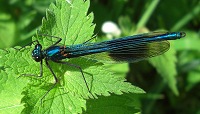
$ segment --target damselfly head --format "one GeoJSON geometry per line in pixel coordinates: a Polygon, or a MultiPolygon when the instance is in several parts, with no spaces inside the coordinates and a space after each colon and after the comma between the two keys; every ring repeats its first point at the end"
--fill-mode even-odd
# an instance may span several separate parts
{"type": "Polygon", "coordinates": [[[33,51],[32,52],[32,57],[36,62],[40,62],[44,57],[42,51],[42,45],[41,44],[37,44],[36,46],[35,44],[35,47],[33,51]]]}

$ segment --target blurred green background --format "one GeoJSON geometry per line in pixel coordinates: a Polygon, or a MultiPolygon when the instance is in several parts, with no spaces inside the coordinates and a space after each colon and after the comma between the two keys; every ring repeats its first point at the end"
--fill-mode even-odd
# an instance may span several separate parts
{"type": "MultiPolygon", "coordinates": [[[[167,114],[171,113],[176,114],[200,114],[200,45],[200,0],[125,0],[91,0],[91,5],[89,11],[94,13],[94,22],[96,25],[95,34],[98,33],[98,40],[105,40],[106,36],[101,30],[102,24],[106,21],[111,21],[117,24],[122,32],[121,36],[126,36],[139,33],[158,30],[177,31],[185,31],[187,35],[185,38],[178,40],[172,42],[171,48],[175,50],[176,66],[176,86],[178,89],[178,93],[176,93],[170,89],[166,82],[164,77],[161,77],[162,73],[157,71],[150,62],[144,61],[129,64],[127,68],[123,66],[117,65],[113,70],[119,71],[117,75],[125,75],[128,81],[137,86],[145,90],[147,94],[140,97],[142,109],[142,113],[147,114],[167,114]]],[[[31,38],[36,32],[36,31],[42,24],[42,19],[45,15],[46,10],[51,2],[55,0],[0,0],[0,49],[18,46],[23,46],[31,42],[31,38]]]]}

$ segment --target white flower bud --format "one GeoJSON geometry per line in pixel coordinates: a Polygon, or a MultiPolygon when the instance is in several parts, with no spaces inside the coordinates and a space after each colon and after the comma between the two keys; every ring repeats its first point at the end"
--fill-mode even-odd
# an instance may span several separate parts
{"type": "Polygon", "coordinates": [[[105,33],[109,39],[110,38],[117,37],[121,35],[121,30],[119,28],[114,22],[110,21],[105,21],[107,22],[104,22],[101,29],[103,33],[105,33]]]}

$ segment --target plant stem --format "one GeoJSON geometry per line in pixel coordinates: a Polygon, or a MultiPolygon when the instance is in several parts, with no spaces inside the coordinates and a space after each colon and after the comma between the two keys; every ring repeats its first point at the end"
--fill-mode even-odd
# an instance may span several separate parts
{"type": "Polygon", "coordinates": [[[192,18],[200,13],[200,3],[198,4],[197,5],[197,6],[193,8],[193,10],[186,15],[179,21],[178,22],[175,26],[174,24],[174,27],[172,27],[171,31],[176,31],[180,29],[181,28],[186,24],[192,19],[194,19],[192,18]]]}
{"type": "Polygon", "coordinates": [[[152,0],[152,1],[146,11],[141,18],[136,27],[136,32],[142,27],[144,27],[152,14],[160,0],[152,0]]]}

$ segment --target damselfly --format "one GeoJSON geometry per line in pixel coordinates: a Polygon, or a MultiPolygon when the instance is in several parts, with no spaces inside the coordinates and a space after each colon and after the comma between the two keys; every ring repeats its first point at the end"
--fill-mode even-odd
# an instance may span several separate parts
{"type": "MultiPolygon", "coordinates": [[[[41,65],[40,76],[42,76],[43,72],[42,62],[44,58],[44,60],[47,66],[51,72],[54,77],[55,81],[55,82],[42,98],[43,99],[55,86],[58,82],[58,79],[48,62],[50,60],[57,63],[64,64],[77,68],[80,72],[85,82],[87,88],[90,93],[90,90],[87,83],[82,69],[80,66],[70,63],[62,61],[61,60],[68,58],[74,58],[82,56],[99,61],[112,62],[116,63],[121,62],[135,62],[159,55],[163,54],[165,52],[170,48],[170,43],[166,40],[174,40],[179,39],[186,36],[184,35],[187,35],[183,32],[150,32],[152,33],[148,33],[130,36],[112,40],[100,42],[101,43],[92,43],[86,42],[82,44],[73,45],[69,46],[57,46],[57,45],[62,39],[58,37],[52,36],[49,37],[53,37],[58,39],[59,40],[46,49],[42,49],[42,45],[40,44],[38,40],[34,41],[32,41],[37,43],[35,46],[34,50],[32,51],[32,55],[33,59],[37,62],[40,62],[41,65]]],[[[50,36],[49,35],[43,35],[46,36],[50,36]]]]}

